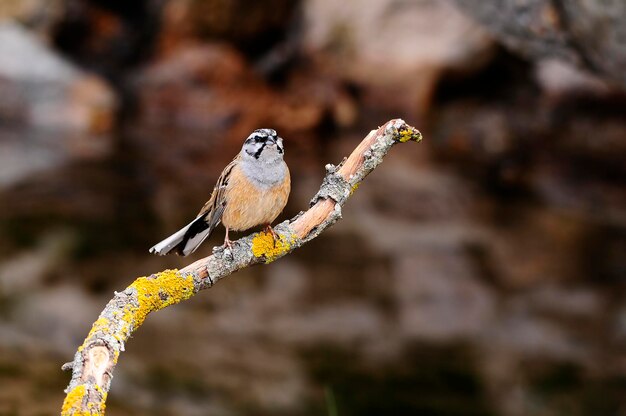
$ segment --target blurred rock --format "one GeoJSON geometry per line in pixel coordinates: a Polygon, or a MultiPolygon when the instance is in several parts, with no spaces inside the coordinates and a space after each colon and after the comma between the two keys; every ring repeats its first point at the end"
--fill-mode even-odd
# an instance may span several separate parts
{"type": "Polygon", "coordinates": [[[345,125],[351,123],[354,118],[352,104],[341,83],[329,76],[321,75],[314,70],[303,70],[295,69],[279,91],[252,70],[241,54],[227,44],[209,43],[202,46],[182,47],[174,53],[165,55],[134,76],[133,87],[137,91],[138,123],[146,129],[187,129],[191,132],[201,131],[209,138],[216,134],[221,142],[236,140],[238,144],[251,130],[264,123],[269,123],[281,131],[300,132],[314,129],[322,122],[326,112],[330,114],[332,122],[345,125]]]}
{"type": "Polygon", "coordinates": [[[55,168],[68,161],[67,155],[59,149],[55,147],[56,143],[62,139],[59,135],[24,133],[22,129],[10,129],[0,128],[0,187],[5,188],[22,180],[29,177],[33,174],[55,168]]]}
{"type": "Polygon", "coordinates": [[[305,8],[308,26],[305,38],[309,47],[330,54],[338,65],[336,69],[346,75],[363,76],[363,81],[388,83],[400,74],[406,75],[431,68],[462,68],[470,64],[476,65],[477,56],[487,55],[491,44],[484,32],[444,2],[433,0],[412,1],[399,3],[391,0],[374,2],[365,7],[357,0],[338,2],[327,0],[308,1],[305,8]]]}
{"type": "Polygon", "coordinates": [[[566,288],[553,285],[546,286],[537,288],[533,293],[529,293],[529,302],[532,307],[545,314],[562,317],[570,317],[578,320],[582,320],[586,318],[595,318],[601,316],[603,309],[601,294],[582,287],[574,288],[566,288]]]}
{"type": "Polygon", "coordinates": [[[537,62],[536,72],[538,81],[545,92],[558,97],[570,93],[608,94],[611,90],[611,87],[599,77],[589,72],[583,70],[563,60],[551,59],[544,59],[537,62]]]}
{"type": "Polygon", "coordinates": [[[573,48],[577,48],[585,67],[610,79],[621,83],[622,87],[626,87],[626,74],[624,70],[626,63],[626,17],[626,3],[620,0],[570,0],[562,3],[561,15],[573,48]]]}
{"type": "Polygon", "coordinates": [[[536,66],[501,51],[481,70],[466,76],[443,79],[436,93],[436,106],[433,112],[433,143],[436,156],[473,173],[474,177],[480,177],[481,186],[499,198],[527,198],[530,194],[553,206],[575,211],[594,219],[598,217],[593,211],[610,223],[623,223],[624,180],[626,173],[620,156],[624,151],[626,132],[622,109],[626,107],[626,97],[621,93],[611,88],[604,82],[563,65],[543,61],[536,66]]]}
{"type": "Polygon", "coordinates": [[[117,107],[116,97],[108,85],[96,77],[83,72],[62,58],[26,29],[13,22],[0,23],[0,119],[2,123],[0,134],[0,187],[5,189],[37,174],[48,172],[79,160],[97,160],[110,155],[112,144],[111,132],[117,107]]]}
{"type": "Polygon", "coordinates": [[[477,280],[473,274],[471,264],[467,264],[459,254],[445,249],[431,250],[427,252],[414,253],[398,260],[394,272],[394,290],[396,294],[399,324],[403,333],[409,338],[439,342],[448,342],[476,336],[485,328],[490,326],[490,322],[495,316],[493,297],[488,288],[477,280]]]}
{"type": "Polygon", "coordinates": [[[64,0],[65,11],[56,24],[51,36],[54,46],[83,67],[103,76],[117,86],[121,88],[125,77],[123,72],[146,60],[153,52],[164,0],[137,0],[132,2],[91,0],[64,0]]]}
{"type": "Polygon", "coordinates": [[[252,2],[243,2],[223,0],[181,0],[168,1],[164,9],[162,39],[166,50],[171,48],[182,40],[199,39],[214,41],[227,42],[237,46],[245,54],[252,57],[259,57],[281,42],[288,36],[293,35],[289,32],[293,27],[292,22],[299,8],[300,1],[286,0],[264,0],[252,2]]]}
{"type": "Polygon", "coordinates": [[[28,292],[36,289],[44,284],[44,280],[55,270],[64,259],[69,248],[73,243],[73,236],[66,232],[59,232],[49,235],[42,239],[37,248],[19,254],[0,264],[0,296],[5,298],[19,296],[28,292]]]}
{"type": "Polygon", "coordinates": [[[444,1],[434,0],[405,1],[399,2],[392,0],[371,2],[364,8],[362,2],[357,0],[338,2],[330,0],[312,0],[305,3],[305,15],[307,23],[304,37],[307,48],[315,53],[335,72],[374,93],[370,100],[386,106],[395,111],[409,112],[412,116],[424,116],[430,106],[433,90],[442,72],[447,70],[468,71],[481,67],[491,54],[492,44],[485,32],[444,1]]]}
{"type": "Polygon", "coordinates": [[[39,340],[45,340],[45,350],[67,355],[67,360],[71,359],[70,351],[81,343],[89,329],[94,317],[98,315],[103,303],[99,300],[88,295],[86,291],[73,285],[65,284],[46,288],[21,297],[13,312],[13,319],[19,322],[21,331],[39,340]]]}
{"type": "MultiPolygon", "coordinates": [[[[0,414],[6,415],[15,414],[47,414],[57,412],[63,399],[62,390],[68,385],[63,373],[59,371],[59,361],[63,359],[60,355],[46,351],[44,343],[40,340],[28,346],[24,344],[13,346],[0,345],[0,376],[3,382],[3,387],[0,391],[0,414]],[[38,400],[32,400],[34,392],[39,392],[38,400]]],[[[0,344],[4,344],[4,333],[0,333],[0,344]]]]}
{"type": "Polygon", "coordinates": [[[575,337],[561,325],[531,315],[524,312],[511,312],[503,315],[499,321],[499,325],[489,328],[489,332],[485,334],[485,341],[488,345],[488,351],[494,349],[501,353],[507,352],[513,356],[521,356],[529,358],[551,359],[557,361],[583,362],[590,357],[589,343],[584,343],[575,337]]]}
{"type": "MultiPolygon", "coordinates": [[[[56,131],[13,126],[14,127],[0,127],[0,190],[8,189],[30,179],[39,180],[46,174],[59,169],[68,168],[69,164],[82,161],[97,161],[111,154],[112,138],[105,135],[92,136],[79,133],[56,131]]],[[[46,182],[54,182],[55,177],[47,177],[46,182]]],[[[57,171],[57,179],[61,179],[64,175],[57,171]]]]}
{"type": "Polygon", "coordinates": [[[63,0],[3,0],[0,4],[0,22],[4,20],[9,21],[18,21],[22,23],[39,34],[42,38],[48,38],[51,31],[62,15],[65,10],[63,0]]]}
{"type": "Polygon", "coordinates": [[[578,251],[588,229],[587,225],[550,210],[528,208],[524,209],[517,208],[506,212],[493,212],[493,229],[489,239],[488,256],[485,260],[488,269],[492,271],[498,285],[511,289],[528,289],[542,284],[571,283],[588,277],[584,272],[584,265],[571,258],[571,253],[578,251]]]}
{"type": "Polygon", "coordinates": [[[94,133],[99,134],[111,132],[116,106],[116,97],[108,85],[97,78],[83,72],[60,57],[24,28],[14,23],[7,22],[0,24],[0,106],[0,118],[8,123],[21,123],[35,127],[68,132],[94,133]]]}
{"type": "Polygon", "coordinates": [[[267,117],[271,97],[269,89],[247,67],[241,55],[226,45],[209,44],[205,46],[181,49],[148,67],[134,77],[136,81],[134,87],[137,91],[139,113],[138,122],[147,128],[186,128],[190,130],[202,130],[208,135],[217,133],[222,142],[232,135],[228,129],[234,125],[239,131],[240,138],[254,125],[258,125],[258,118],[267,117]]]}
{"type": "Polygon", "coordinates": [[[22,0],[6,0],[0,4],[0,19],[10,19],[15,17],[21,15],[24,1],[22,0]]]}
{"type": "Polygon", "coordinates": [[[528,0],[522,1],[500,0],[456,0],[457,4],[461,10],[474,17],[493,33],[501,41],[513,49],[533,59],[559,58],[576,64],[626,88],[626,76],[623,69],[626,64],[626,29],[623,23],[626,19],[626,4],[621,0],[569,0],[556,3],[548,0],[528,0]]]}
{"type": "Polygon", "coordinates": [[[378,176],[368,179],[372,185],[365,191],[371,195],[372,209],[391,218],[398,218],[409,219],[418,224],[434,223],[447,224],[464,222],[471,218],[479,212],[476,199],[475,191],[468,182],[448,172],[436,170],[432,168],[423,168],[414,172],[406,166],[399,163],[395,163],[378,176]]]}

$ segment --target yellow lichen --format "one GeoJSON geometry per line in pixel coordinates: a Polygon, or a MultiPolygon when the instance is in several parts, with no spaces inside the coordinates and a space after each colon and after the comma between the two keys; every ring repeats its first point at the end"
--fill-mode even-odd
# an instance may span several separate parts
{"type": "MultiPolygon", "coordinates": [[[[176,270],[166,270],[153,276],[147,277],[139,277],[128,287],[136,290],[137,305],[130,303],[126,305],[120,314],[115,314],[116,320],[121,320],[121,326],[117,326],[105,317],[101,317],[94,323],[90,332],[83,345],[78,350],[83,351],[88,342],[92,341],[92,336],[98,333],[108,334],[120,341],[124,342],[132,332],[142,324],[149,313],[177,303],[188,298],[193,295],[193,278],[189,276],[183,276],[176,270]]],[[[119,352],[115,351],[114,362],[118,360],[119,352]]]]}
{"type": "MultiPolygon", "coordinates": [[[[94,323],[86,339],[87,340],[91,338],[94,334],[98,332],[107,333],[107,334],[111,333],[111,327],[110,322],[107,318],[103,317],[99,317],[94,323]]],[[[87,346],[84,344],[78,348],[79,353],[87,346]]]]}
{"type": "Polygon", "coordinates": [[[135,280],[129,287],[136,289],[137,295],[138,306],[130,305],[125,307],[122,319],[127,325],[132,325],[132,329],[135,329],[141,325],[149,313],[166,307],[178,303],[191,297],[194,289],[192,276],[182,276],[178,270],[166,270],[157,274],[153,277],[142,277],[135,280]]]}
{"type": "Polygon", "coordinates": [[[98,317],[100,318],[96,321],[95,321],[89,334],[89,336],[97,332],[110,332],[110,320],[104,317],[98,317]]]}
{"type": "Polygon", "coordinates": [[[351,196],[359,187],[360,185],[360,182],[355,183],[351,188],[350,193],[351,196]]]}
{"type": "Polygon", "coordinates": [[[78,385],[71,390],[67,395],[63,404],[62,409],[62,415],[77,415],[90,414],[82,411],[82,402],[84,398],[85,394],[85,385],[78,385]]]}
{"type": "Polygon", "coordinates": [[[63,404],[61,416],[87,416],[104,415],[105,409],[105,403],[107,394],[103,389],[96,385],[95,384],[95,389],[100,395],[100,402],[90,402],[86,403],[86,409],[83,408],[83,404],[86,394],[86,389],[85,385],[78,385],[71,390],[67,395],[63,404]]]}
{"type": "Polygon", "coordinates": [[[96,391],[97,391],[101,394],[103,399],[102,401],[105,402],[107,397],[108,393],[103,390],[100,386],[96,384],[94,387],[95,387],[96,391]]]}
{"type": "Polygon", "coordinates": [[[288,239],[279,235],[275,241],[271,233],[267,232],[260,232],[252,239],[252,253],[257,258],[264,258],[266,263],[270,263],[288,252],[292,247],[295,241],[294,237],[288,239]]]}
{"type": "MultiPolygon", "coordinates": [[[[107,394],[103,394],[102,397],[101,401],[97,403],[91,402],[88,403],[87,406],[88,411],[87,414],[92,415],[104,415],[106,406],[105,403],[107,394]]],[[[96,386],[96,390],[98,390],[102,395],[102,393],[101,389],[96,386]]]]}
{"type": "Polygon", "coordinates": [[[399,130],[398,133],[399,136],[398,141],[403,143],[412,140],[418,142],[422,140],[422,135],[418,130],[411,128],[404,128],[406,129],[399,130]]]}

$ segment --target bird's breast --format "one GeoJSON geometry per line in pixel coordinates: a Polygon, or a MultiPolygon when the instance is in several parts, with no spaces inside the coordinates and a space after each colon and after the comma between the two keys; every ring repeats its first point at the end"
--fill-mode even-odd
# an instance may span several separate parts
{"type": "Polygon", "coordinates": [[[290,180],[289,171],[285,168],[280,179],[272,185],[265,183],[263,187],[249,178],[240,166],[236,166],[231,174],[225,193],[226,206],[222,218],[222,223],[227,227],[236,231],[249,229],[258,225],[271,223],[282,211],[286,204],[290,191],[290,180]]]}
{"type": "Polygon", "coordinates": [[[240,173],[244,175],[246,179],[260,189],[269,189],[281,185],[289,174],[287,166],[283,160],[279,160],[273,163],[265,163],[261,161],[251,161],[243,160],[238,166],[240,173]]]}

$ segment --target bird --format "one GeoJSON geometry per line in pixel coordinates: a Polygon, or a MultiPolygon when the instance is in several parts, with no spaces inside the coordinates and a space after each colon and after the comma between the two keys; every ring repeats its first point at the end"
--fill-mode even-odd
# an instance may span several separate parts
{"type": "Polygon", "coordinates": [[[220,175],[209,199],[204,205],[194,220],[170,236],[150,248],[150,254],[165,255],[173,252],[182,256],[186,256],[194,252],[211,234],[221,221],[225,229],[224,247],[232,248],[233,243],[229,238],[229,231],[243,231],[261,225],[265,225],[265,231],[271,233],[275,243],[277,236],[271,224],[282,211],[287,203],[291,187],[290,172],[284,160],[284,148],[282,139],[274,129],[262,128],[253,131],[246,139],[239,154],[227,165],[220,175]]]}

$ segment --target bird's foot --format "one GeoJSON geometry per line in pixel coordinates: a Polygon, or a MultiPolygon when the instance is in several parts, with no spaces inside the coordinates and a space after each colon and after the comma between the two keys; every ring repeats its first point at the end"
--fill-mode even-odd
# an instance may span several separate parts
{"type": "Polygon", "coordinates": [[[233,256],[233,240],[232,242],[229,238],[229,228],[225,226],[226,230],[224,241],[224,245],[222,246],[225,252],[227,248],[228,249],[231,255],[232,258],[233,256]]]}
{"type": "Polygon", "coordinates": [[[224,246],[222,247],[230,249],[232,253],[233,247],[234,242],[227,238],[225,238],[224,242],[224,246]]]}

